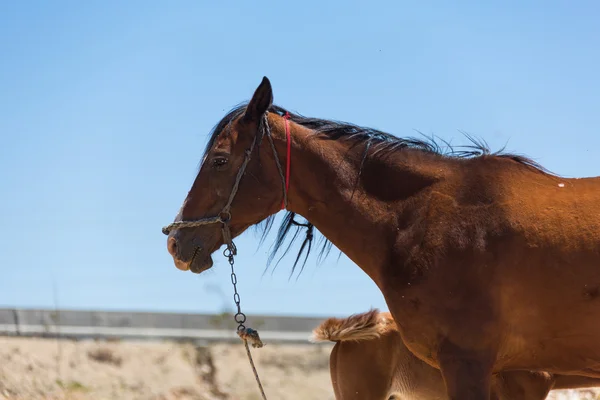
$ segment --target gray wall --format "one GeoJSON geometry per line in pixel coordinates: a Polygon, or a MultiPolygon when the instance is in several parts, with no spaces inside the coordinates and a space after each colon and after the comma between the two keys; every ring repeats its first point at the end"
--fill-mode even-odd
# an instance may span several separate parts
{"type": "MultiPolygon", "coordinates": [[[[235,333],[236,325],[231,314],[214,315],[210,314],[161,313],[153,312],[123,312],[71,310],[29,309],[18,309],[0,308],[0,335],[87,337],[107,337],[188,340],[198,339],[212,341],[224,341],[239,340],[235,333]]],[[[257,329],[262,339],[266,341],[307,343],[311,331],[325,318],[272,316],[248,315],[246,326],[257,329]]]]}

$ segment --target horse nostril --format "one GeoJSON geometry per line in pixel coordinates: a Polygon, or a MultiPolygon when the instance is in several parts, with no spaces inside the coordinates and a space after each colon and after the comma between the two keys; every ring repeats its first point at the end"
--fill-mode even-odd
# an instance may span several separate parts
{"type": "Polygon", "coordinates": [[[167,244],[168,252],[174,257],[176,256],[177,250],[177,243],[175,239],[176,238],[171,237],[169,238],[168,239],[167,244]]]}

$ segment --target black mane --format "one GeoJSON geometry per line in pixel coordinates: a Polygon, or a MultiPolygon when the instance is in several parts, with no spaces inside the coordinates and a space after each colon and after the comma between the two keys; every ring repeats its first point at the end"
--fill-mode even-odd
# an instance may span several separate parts
{"type": "MultiPolygon", "coordinates": [[[[504,152],[504,148],[492,153],[485,141],[474,137],[462,131],[471,144],[456,147],[442,139],[433,137],[425,139],[397,137],[389,133],[344,122],[315,118],[306,117],[289,111],[277,105],[272,105],[268,111],[282,116],[288,113],[291,121],[324,135],[332,140],[349,140],[357,144],[365,144],[361,165],[368,156],[373,156],[383,152],[392,152],[404,149],[412,149],[446,158],[463,159],[481,157],[493,157],[510,159],[525,166],[544,173],[551,173],[536,162],[525,156],[504,152]]],[[[289,250],[299,235],[301,230],[305,229],[305,236],[292,267],[292,275],[303,254],[304,258],[300,274],[311,251],[315,227],[309,221],[297,222],[295,213],[288,211],[285,216],[280,226],[268,260],[268,266],[272,262],[291,232],[293,232],[291,239],[276,264],[277,265],[289,250]]],[[[242,103],[230,110],[212,130],[202,157],[202,161],[213,146],[216,139],[227,125],[245,113],[247,103],[242,103]]],[[[260,241],[262,245],[273,224],[274,216],[270,216],[255,227],[262,228],[262,236],[260,241]]],[[[329,254],[333,244],[323,237],[319,257],[320,261],[329,254]]],[[[258,134],[260,142],[265,133],[264,126],[260,125],[258,134]]]]}

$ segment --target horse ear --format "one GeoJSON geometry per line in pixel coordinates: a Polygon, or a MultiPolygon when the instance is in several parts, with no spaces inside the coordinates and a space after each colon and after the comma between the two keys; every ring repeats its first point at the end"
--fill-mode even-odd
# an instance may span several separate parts
{"type": "Polygon", "coordinates": [[[247,107],[244,117],[245,121],[259,121],[272,104],[273,100],[273,96],[272,87],[269,79],[265,76],[255,92],[247,107]]]}

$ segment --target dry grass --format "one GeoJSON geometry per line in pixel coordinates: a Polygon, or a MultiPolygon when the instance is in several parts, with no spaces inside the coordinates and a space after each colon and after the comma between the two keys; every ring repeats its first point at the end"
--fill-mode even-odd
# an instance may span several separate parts
{"type": "Polygon", "coordinates": [[[115,366],[120,367],[122,363],[122,358],[116,355],[112,349],[106,348],[97,348],[87,352],[89,358],[99,363],[103,363],[110,364],[115,366]]]}

